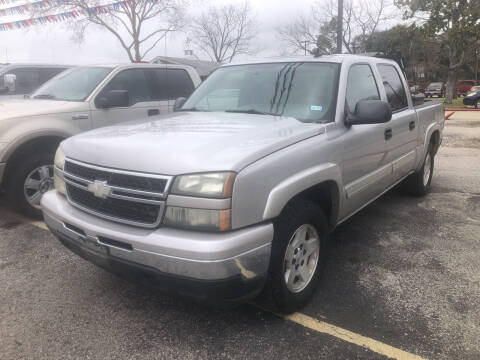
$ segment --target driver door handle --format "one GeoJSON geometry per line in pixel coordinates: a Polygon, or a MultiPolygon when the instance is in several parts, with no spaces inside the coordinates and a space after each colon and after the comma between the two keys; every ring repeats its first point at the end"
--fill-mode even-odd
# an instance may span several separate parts
{"type": "Polygon", "coordinates": [[[159,115],[160,113],[159,109],[149,109],[147,112],[148,116],[152,116],[159,115]]]}
{"type": "Polygon", "coordinates": [[[385,140],[390,140],[392,138],[393,134],[392,130],[393,129],[389,128],[385,130],[384,135],[385,136],[385,140]]]}
{"type": "Polygon", "coordinates": [[[410,131],[414,130],[416,126],[415,121],[410,121],[409,125],[409,129],[410,131]]]}

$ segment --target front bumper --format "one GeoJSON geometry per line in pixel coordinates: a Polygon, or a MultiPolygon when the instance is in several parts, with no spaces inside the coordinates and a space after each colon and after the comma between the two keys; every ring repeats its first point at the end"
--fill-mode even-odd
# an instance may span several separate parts
{"type": "Polygon", "coordinates": [[[83,212],[71,206],[64,196],[53,190],[42,196],[42,206],[45,222],[54,235],[69,249],[84,258],[123,277],[169,292],[191,297],[206,303],[216,305],[221,304],[232,305],[246,301],[254,297],[262,290],[268,271],[273,230],[273,224],[266,224],[226,233],[205,233],[165,228],[153,229],[144,229],[110,222],[83,212]]]}

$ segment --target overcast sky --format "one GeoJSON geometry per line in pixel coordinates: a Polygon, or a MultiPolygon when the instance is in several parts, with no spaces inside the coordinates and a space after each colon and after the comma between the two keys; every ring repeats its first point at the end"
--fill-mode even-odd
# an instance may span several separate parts
{"type": "MultiPolygon", "coordinates": [[[[37,62],[46,63],[50,62],[76,64],[124,62],[128,61],[127,56],[112,35],[106,31],[93,27],[87,32],[85,40],[81,43],[74,41],[69,22],[31,27],[27,30],[0,31],[0,62],[37,62]]],[[[312,0],[251,0],[250,3],[260,25],[259,35],[255,41],[255,47],[262,49],[258,56],[273,56],[280,54],[280,48],[274,29],[281,24],[291,21],[297,13],[310,13],[312,0]]],[[[177,56],[182,56],[185,48],[185,36],[180,33],[167,38],[166,47],[163,41],[148,57],[147,61],[158,55],[177,56]]],[[[212,0],[208,1],[191,0],[190,14],[197,14],[207,7],[207,3],[214,4],[238,3],[242,0],[212,0]]],[[[10,21],[24,19],[29,16],[23,15],[13,17],[0,17],[0,23],[10,21]]],[[[2,8],[28,2],[28,0],[19,0],[15,2],[0,6],[2,8]]],[[[203,55],[196,53],[202,58],[207,58],[203,55]]]]}

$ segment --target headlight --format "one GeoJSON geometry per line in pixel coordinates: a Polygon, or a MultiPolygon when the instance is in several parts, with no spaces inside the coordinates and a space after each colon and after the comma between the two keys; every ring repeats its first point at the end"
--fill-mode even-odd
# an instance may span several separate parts
{"type": "Polygon", "coordinates": [[[185,175],[177,177],[174,182],[171,193],[173,194],[190,196],[214,198],[227,198],[232,196],[233,184],[235,177],[235,173],[231,172],[222,172],[220,173],[209,173],[185,175]]]}
{"type": "Polygon", "coordinates": [[[62,170],[63,170],[65,161],[65,156],[63,152],[59,146],[58,148],[55,155],[54,161],[54,165],[58,168],[62,170]]]}
{"type": "Polygon", "coordinates": [[[231,226],[230,213],[230,209],[222,210],[215,210],[199,209],[187,208],[168,206],[165,214],[164,223],[166,226],[209,231],[224,231],[229,230],[231,226]]]}
{"type": "Polygon", "coordinates": [[[65,195],[66,193],[66,187],[62,171],[64,167],[65,160],[65,156],[63,152],[59,146],[55,155],[54,162],[54,186],[57,191],[65,195]]]}

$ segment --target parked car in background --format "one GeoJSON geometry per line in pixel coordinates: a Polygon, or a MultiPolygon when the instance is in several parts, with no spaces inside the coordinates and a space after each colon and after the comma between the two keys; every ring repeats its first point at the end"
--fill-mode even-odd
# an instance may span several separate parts
{"type": "Polygon", "coordinates": [[[412,95],[415,95],[424,94],[425,90],[424,88],[419,85],[411,85],[410,87],[410,91],[412,95]]]}
{"type": "Polygon", "coordinates": [[[432,97],[430,98],[437,97],[444,97],[445,91],[445,86],[444,82],[431,82],[427,87],[425,91],[425,97],[432,97]]]}
{"type": "Polygon", "coordinates": [[[395,61],[352,55],[332,56],[287,58],[223,66],[212,73],[188,99],[178,99],[175,108],[180,111],[146,122],[136,122],[94,130],[62,141],[55,157],[55,189],[44,195],[41,202],[46,224],[64,245],[83,258],[119,274],[170,292],[193,297],[210,305],[221,304],[233,305],[250,300],[263,290],[281,311],[294,312],[309,299],[318,283],[326,261],[328,235],[335,227],[403,180],[405,190],[419,196],[429,193],[435,158],[442,139],[444,112],[442,103],[433,101],[414,107],[402,70],[395,61]]]}
{"type": "Polygon", "coordinates": [[[70,136],[94,128],[117,124],[129,120],[146,118],[172,111],[175,99],[184,96],[188,96],[200,82],[200,78],[193,68],[187,66],[169,65],[130,64],[77,67],[67,70],[42,86],[27,99],[14,99],[0,103],[0,182],[10,200],[23,214],[40,217],[40,200],[43,193],[53,186],[53,159],[55,151],[61,141],[70,136]]]}
{"type": "Polygon", "coordinates": [[[477,109],[480,109],[480,86],[475,86],[471,88],[469,93],[464,96],[463,103],[464,105],[473,106],[477,109]]]}
{"type": "Polygon", "coordinates": [[[471,88],[476,85],[477,85],[477,82],[474,80],[459,80],[458,82],[457,80],[456,90],[457,96],[464,96],[469,93],[471,88]]]}
{"type": "Polygon", "coordinates": [[[50,79],[69,68],[69,66],[63,65],[46,65],[24,64],[11,64],[0,67],[0,101],[10,98],[20,98],[31,93],[50,79]]]}

